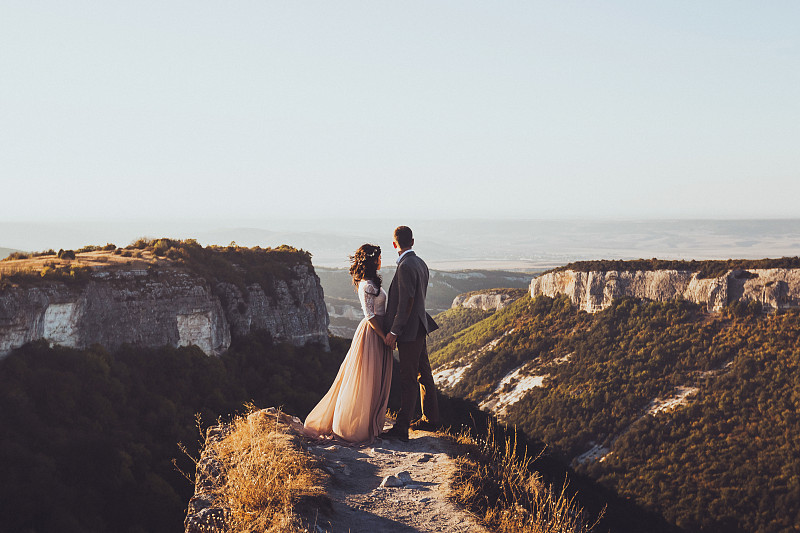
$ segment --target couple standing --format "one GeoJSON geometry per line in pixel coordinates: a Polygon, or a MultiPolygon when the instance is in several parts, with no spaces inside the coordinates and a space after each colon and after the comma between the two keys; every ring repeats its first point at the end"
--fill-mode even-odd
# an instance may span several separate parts
{"type": "Polygon", "coordinates": [[[357,289],[364,316],[356,331],[350,348],[329,391],[307,417],[304,426],[305,432],[315,438],[329,436],[354,444],[371,443],[376,437],[397,438],[407,443],[409,429],[435,429],[439,423],[438,401],[426,347],[426,335],[439,327],[425,311],[425,299],[429,276],[427,265],[412,249],[414,243],[412,231],[406,226],[399,226],[394,232],[393,246],[398,252],[397,269],[387,294],[381,287],[381,278],[377,273],[381,266],[381,247],[369,244],[362,245],[351,258],[350,274],[357,289]],[[399,384],[401,396],[401,405],[393,428],[382,434],[392,376],[392,352],[396,347],[399,353],[399,384]],[[412,422],[417,396],[417,382],[422,401],[422,417],[412,422]]]}

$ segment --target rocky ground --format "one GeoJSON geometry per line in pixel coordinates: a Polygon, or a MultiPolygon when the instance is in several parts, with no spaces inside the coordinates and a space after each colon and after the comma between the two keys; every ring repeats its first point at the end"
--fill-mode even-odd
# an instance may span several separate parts
{"type": "MultiPolygon", "coordinates": [[[[302,436],[302,421],[270,408],[249,414],[248,421],[256,424],[261,417],[277,417],[283,432],[294,434],[293,445],[316,458],[314,468],[322,468],[329,476],[325,486],[324,505],[303,506],[302,521],[311,533],[414,533],[418,532],[489,533],[470,513],[449,500],[450,484],[456,471],[456,445],[435,433],[411,430],[409,442],[377,439],[372,445],[356,447],[339,444],[332,440],[314,441],[302,436]]],[[[221,466],[213,450],[207,445],[198,463],[195,494],[189,503],[185,533],[202,533],[225,530],[226,510],[215,506],[213,491],[221,476],[221,466]]],[[[225,437],[228,426],[209,427],[207,444],[211,444],[225,437]]]]}
{"type": "Polygon", "coordinates": [[[435,532],[485,532],[474,517],[448,500],[449,484],[455,470],[455,460],[451,457],[452,445],[431,432],[411,431],[411,441],[405,444],[397,440],[379,440],[371,446],[356,448],[330,443],[312,444],[308,450],[322,460],[325,469],[331,474],[328,492],[334,511],[311,518],[315,532],[335,533],[384,532],[388,533],[435,532]]]}

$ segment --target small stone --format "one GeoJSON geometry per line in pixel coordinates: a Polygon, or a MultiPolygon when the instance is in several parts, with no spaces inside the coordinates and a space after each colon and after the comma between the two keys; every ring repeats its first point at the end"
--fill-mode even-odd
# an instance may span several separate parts
{"type": "Polygon", "coordinates": [[[380,487],[403,487],[404,483],[399,479],[395,476],[391,475],[386,477],[381,481],[380,487]]]}
{"type": "Polygon", "coordinates": [[[412,482],[412,478],[409,472],[407,471],[402,471],[397,474],[396,477],[404,483],[404,484],[412,482]]]}
{"type": "Polygon", "coordinates": [[[433,457],[433,455],[432,454],[424,453],[418,460],[418,462],[422,463],[430,461],[433,457]]]}
{"type": "Polygon", "coordinates": [[[348,465],[345,463],[341,461],[334,461],[335,466],[342,471],[343,475],[347,476],[351,476],[351,471],[348,465]]]}
{"type": "Polygon", "coordinates": [[[431,501],[432,498],[428,497],[424,497],[419,500],[421,504],[422,503],[426,503],[430,501],[431,501]]]}
{"type": "Polygon", "coordinates": [[[334,469],[328,466],[324,466],[323,469],[331,475],[334,475],[335,473],[334,469]]]}

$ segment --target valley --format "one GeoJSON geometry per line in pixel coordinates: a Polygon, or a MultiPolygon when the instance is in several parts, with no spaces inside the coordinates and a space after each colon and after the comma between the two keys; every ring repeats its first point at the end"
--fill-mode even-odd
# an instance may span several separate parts
{"type": "MultiPolygon", "coordinates": [[[[497,287],[527,289],[536,272],[526,272],[485,270],[445,271],[431,269],[426,304],[430,313],[435,314],[449,309],[458,295],[474,291],[481,291],[497,287]]],[[[325,300],[330,320],[330,330],[333,334],[350,339],[363,316],[350,275],[346,269],[317,268],[316,271],[325,294],[325,300]]],[[[386,267],[381,270],[383,287],[387,292],[396,268],[386,267]]]]}
{"type": "MultiPolygon", "coordinates": [[[[593,315],[575,308],[566,296],[526,298],[469,325],[430,355],[440,387],[448,394],[474,401],[505,423],[519,427],[528,435],[539,439],[577,471],[630,498],[688,531],[789,531],[800,517],[800,451],[793,436],[800,428],[800,358],[800,310],[792,309],[764,315],[760,306],[736,301],[715,313],[683,300],[650,302],[621,297],[593,315]]],[[[435,317],[445,327],[455,313],[451,310],[435,317]]]]}

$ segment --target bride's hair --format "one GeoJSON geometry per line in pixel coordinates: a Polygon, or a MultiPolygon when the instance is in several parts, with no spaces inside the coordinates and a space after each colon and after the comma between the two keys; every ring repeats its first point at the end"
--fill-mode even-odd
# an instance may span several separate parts
{"type": "Polygon", "coordinates": [[[365,244],[358,248],[354,255],[349,257],[351,264],[349,271],[352,277],[353,283],[356,287],[361,280],[372,280],[380,290],[382,279],[377,273],[378,260],[381,255],[381,247],[370,244],[365,244]]]}

